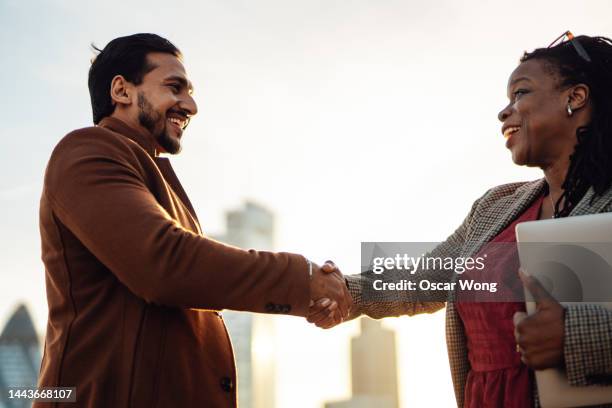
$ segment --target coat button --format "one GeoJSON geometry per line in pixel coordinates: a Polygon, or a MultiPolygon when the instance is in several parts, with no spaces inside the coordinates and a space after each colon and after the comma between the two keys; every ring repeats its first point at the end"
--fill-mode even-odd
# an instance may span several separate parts
{"type": "Polygon", "coordinates": [[[220,381],[220,385],[223,391],[227,392],[231,392],[233,390],[234,386],[233,381],[228,377],[222,377],[220,381]]]}
{"type": "Polygon", "coordinates": [[[276,306],[275,304],[270,302],[265,305],[265,311],[269,313],[272,313],[276,311],[276,306]]]}

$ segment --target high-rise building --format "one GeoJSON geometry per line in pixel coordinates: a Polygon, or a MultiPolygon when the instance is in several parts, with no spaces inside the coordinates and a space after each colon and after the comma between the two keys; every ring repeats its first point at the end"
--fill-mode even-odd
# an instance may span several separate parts
{"type": "MultiPolygon", "coordinates": [[[[272,342],[274,338],[275,325],[273,316],[237,312],[225,311],[223,317],[228,328],[232,340],[238,373],[238,391],[239,407],[244,408],[275,408],[275,368],[272,342]]],[[[226,234],[221,236],[214,236],[216,240],[242,248],[252,248],[260,250],[272,250],[274,246],[274,216],[270,211],[248,200],[243,209],[226,212],[226,234]]]]}
{"type": "Polygon", "coordinates": [[[36,387],[41,362],[40,343],[30,315],[25,305],[21,304],[17,308],[0,334],[0,408],[23,408],[31,406],[31,401],[23,399],[10,399],[8,391],[10,387],[36,387]]]}
{"type": "Polygon", "coordinates": [[[395,408],[399,407],[395,336],[393,331],[382,327],[381,322],[367,318],[360,319],[361,334],[351,339],[351,364],[352,396],[349,400],[326,403],[325,408],[364,408],[368,407],[385,408],[395,408]]]}

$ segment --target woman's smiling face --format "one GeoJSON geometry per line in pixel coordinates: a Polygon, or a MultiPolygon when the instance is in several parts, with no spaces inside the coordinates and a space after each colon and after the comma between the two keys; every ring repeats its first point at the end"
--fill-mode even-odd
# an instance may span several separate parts
{"type": "Polygon", "coordinates": [[[510,150],[515,164],[545,168],[564,156],[568,157],[573,151],[577,141],[575,130],[571,125],[567,109],[569,101],[570,89],[560,89],[560,79],[554,68],[544,60],[532,59],[521,63],[514,71],[509,78],[507,91],[510,102],[498,115],[499,120],[503,123],[502,132],[506,138],[506,147],[510,150]]]}

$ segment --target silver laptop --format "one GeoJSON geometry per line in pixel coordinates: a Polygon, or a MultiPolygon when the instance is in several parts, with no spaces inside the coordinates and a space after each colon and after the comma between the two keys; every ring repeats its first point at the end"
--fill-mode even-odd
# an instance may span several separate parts
{"type": "MultiPolygon", "coordinates": [[[[516,235],[521,266],[540,281],[547,290],[562,304],[567,305],[578,302],[599,304],[612,310],[612,213],[599,214],[570,217],[559,219],[531,221],[518,224],[516,228],[516,235]]],[[[541,406],[547,408],[576,407],[608,403],[612,402],[612,386],[587,386],[574,387],[569,385],[564,369],[546,369],[535,372],[541,406]]],[[[525,291],[527,314],[535,312],[535,304],[529,292],[525,291]]]]}

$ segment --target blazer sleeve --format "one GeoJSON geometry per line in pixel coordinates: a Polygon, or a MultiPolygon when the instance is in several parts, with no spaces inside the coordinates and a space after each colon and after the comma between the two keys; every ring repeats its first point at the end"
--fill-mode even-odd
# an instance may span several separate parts
{"type": "Polygon", "coordinates": [[[181,227],[158,202],[146,185],[140,163],[133,148],[113,135],[99,132],[95,134],[70,134],[56,147],[47,167],[43,193],[56,217],[82,242],[89,251],[135,294],[149,302],[171,306],[217,310],[228,309],[266,313],[274,312],[304,316],[308,313],[309,293],[309,278],[306,260],[301,255],[240,249],[206,238],[181,227]]]}
{"type": "Polygon", "coordinates": [[[593,385],[612,385],[612,312],[599,305],[589,304],[567,305],[565,316],[565,330],[564,353],[566,372],[570,385],[576,386],[593,385]]]}
{"type": "MultiPolygon", "coordinates": [[[[355,318],[363,314],[376,319],[393,316],[410,315],[425,313],[433,313],[444,307],[449,296],[448,292],[439,290],[387,291],[383,294],[366,288],[372,288],[374,280],[381,279],[381,275],[375,274],[370,270],[359,274],[346,276],[347,285],[353,300],[353,305],[349,319],[355,318]]],[[[473,203],[471,210],[462,223],[445,241],[441,243],[425,256],[427,257],[454,258],[459,257],[476,211],[482,199],[488,192],[473,203]]],[[[425,271],[418,270],[414,273],[404,270],[393,270],[385,271],[385,281],[396,282],[403,280],[418,282],[423,279],[438,283],[447,283],[452,281],[455,272],[443,269],[437,270],[429,269],[425,271]]]]}

